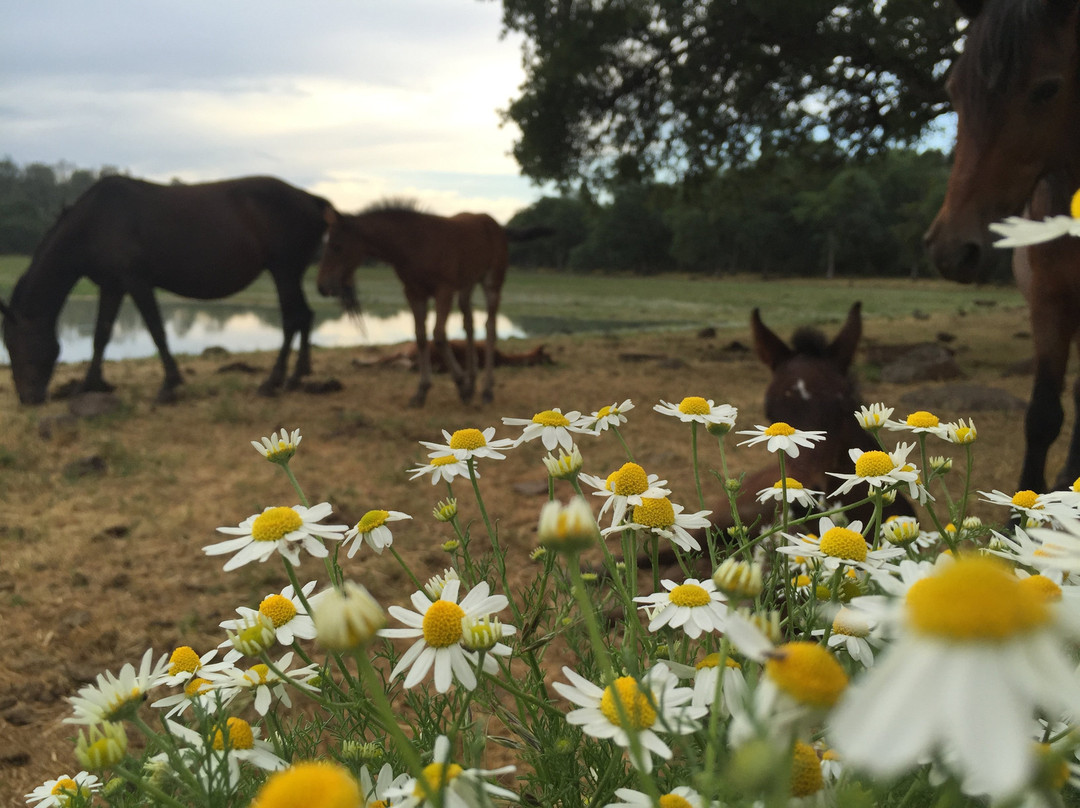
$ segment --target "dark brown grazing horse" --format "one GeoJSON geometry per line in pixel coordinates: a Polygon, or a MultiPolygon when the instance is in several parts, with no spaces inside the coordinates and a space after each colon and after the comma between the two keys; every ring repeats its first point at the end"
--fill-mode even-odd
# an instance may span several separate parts
{"type": "MultiPolygon", "coordinates": [[[[925,238],[932,261],[946,278],[966,283],[980,279],[986,270],[991,250],[989,224],[1024,211],[1033,219],[1068,213],[1070,196],[1080,184],[1080,0],[965,0],[957,5],[970,20],[966,43],[949,76],[948,89],[958,116],[954,162],[944,203],[925,238]]],[[[1048,449],[1060,433],[1065,418],[1061,402],[1071,343],[1080,337],[1080,240],[1070,237],[1014,251],[1013,272],[1028,303],[1036,358],[1035,378],[1025,422],[1026,449],[1019,484],[1020,489],[1046,491],[1045,467],[1048,449]]],[[[1067,458],[1057,484],[1064,487],[1080,475],[1080,430],[1074,430],[1067,458]]],[[[1074,398],[1080,411],[1080,384],[1074,387],[1074,398]]]]}
{"type": "MultiPolygon", "coordinates": [[[[824,430],[827,438],[786,461],[786,475],[797,480],[806,488],[830,494],[840,482],[827,471],[850,473],[854,468],[847,450],[857,448],[867,451],[879,448],[873,437],[860,427],[854,415],[860,405],[857,387],[850,370],[862,332],[861,303],[855,302],[850,309],[844,325],[830,343],[819,330],[803,327],[794,333],[790,346],[764,324],[756,308],[751,317],[752,340],[757,357],[772,370],[772,378],[765,394],[765,415],[769,422],[784,422],[800,430],[824,430]]],[[[768,466],[745,476],[737,503],[742,524],[750,525],[760,518],[768,521],[773,515],[776,505],[757,503],[757,491],[772,487],[779,479],[779,466],[774,462],[768,466]]],[[[717,527],[728,527],[732,523],[729,504],[726,500],[713,510],[717,527]]],[[[911,504],[899,495],[895,504],[888,509],[888,514],[914,514],[911,504]]],[[[852,519],[868,520],[873,511],[868,507],[850,514],[852,519]]],[[[864,498],[865,493],[857,491],[839,499],[849,502],[864,498]]]]}
{"type": "Polygon", "coordinates": [[[354,282],[354,268],[367,259],[377,259],[391,265],[404,286],[405,295],[414,317],[420,376],[418,389],[410,401],[410,406],[422,406],[431,385],[431,364],[427,347],[426,319],[429,299],[435,300],[434,346],[451,372],[462,401],[471,401],[475,388],[477,368],[471,295],[478,283],[484,292],[487,314],[483,401],[493,400],[496,319],[508,263],[508,240],[538,237],[549,232],[538,228],[520,232],[504,228],[486,214],[461,213],[449,218],[426,213],[400,203],[381,203],[357,215],[342,215],[328,207],[325,215],[329,228],[318,277],[318,289],[323,295],[339,297],[346,309],[357,310],[354,282]],[[464,368],[455,357],[446,336],[446,322],[456,295],[463,318],[468,349],[464,354],[464,368]]]}
{"type": "Polygon", "coordinates": [[[284,342],[271,373],[259,390],[268,394],[283,385],[292,338],[300,332],[298,357],[290,383],[311,372],[309,338],[313,317],[301,287],[302,276],[317,252],[325,226],[323,211],[330,203],[271,177],[250,177],[205,184],[163,186],[119,175],[100,179],[60,216],[37,248],[27,271],[18,281],[3,312],[3,334],[19,399],[24,404],[43,403],[58,355],[57,320],[68,294],[79,279],[86,276],[100,287],[92,360],[83,384],[84,391],[111,391],[102,374],[103,354],[124,295],[131,295],[152,337],[164,366],[165,378],[157,399],[170,401],[183,378],[168,348],[154,289],[158,287],[188,298],[215,299],[231,295],[245,288],[266,268],[275,280],[281,310],[284,342]]]}

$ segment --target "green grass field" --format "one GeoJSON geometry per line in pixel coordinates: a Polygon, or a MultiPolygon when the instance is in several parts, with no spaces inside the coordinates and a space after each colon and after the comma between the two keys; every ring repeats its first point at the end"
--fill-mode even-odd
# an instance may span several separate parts
{"type": "MultiPolygon", "coordinates": [[[[909,317],[915,312],[964,312],[981,305],[1022,306],[1024,301],[1013,286],[961,286],[940,280],[874,279],[762,279],[745,275],[718,278],[672,274],[645,277],[601,274],[579,275],[512,269],[504,287],[501,312],[533,333],[553,331],[589,332],[617,328],[653,329],[745,326],[750,310],[760,306],[770,324],[786,327],[798,324],[822,324],[841,321],[853,301],[863,300],[865,318],[909,317]]],[[[385,315],[405,307],[401,287],[392,271],[384,267],[364,267],[357,271],[356,281],[363,308],[371,313],[385,315]]],[[[245,291],[227,300],[229,305],[277,306],[273,282],[266,273],[245,291]]],[[[15,282],[30,263],[26,256],[0,256],[0,297],[7,298],[15,282]]],[[[310,270],[304,280],[311,305],[322,312],[336,311],[338,303],[320,297],[315,288],[315,272],[310,270]]],[[[74,289],[75,296],[95,296],[95,286],[84,278],[74,289]]],[[[474,305],[482,312],[482,294],[474,293],[474,305]]]]}

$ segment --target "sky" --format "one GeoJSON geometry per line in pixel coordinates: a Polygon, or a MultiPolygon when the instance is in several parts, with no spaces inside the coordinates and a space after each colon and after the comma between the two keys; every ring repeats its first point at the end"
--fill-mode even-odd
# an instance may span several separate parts
{"type": "Polygon", "coordinates": [[[268,173],[323,196],[346,212],[388,196],[416,198],[429,212],[448,215],[465,210],[489,212],[502,223],[543,194],[520,174],[510,152],[518,131],[513,125],[501,126],[500,115],[523,81],[520,36],[501,37],[499,0],[231,0],[42,0],[6,6],[0,14],[0,155],[19,163],[67,161],[81,168],[116,167],[132,175],[156,181],[196,182],[268,173]]]}

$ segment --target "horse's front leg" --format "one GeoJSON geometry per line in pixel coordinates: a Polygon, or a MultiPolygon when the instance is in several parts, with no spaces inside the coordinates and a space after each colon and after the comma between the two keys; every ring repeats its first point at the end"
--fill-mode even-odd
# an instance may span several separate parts
{"type": "Polygon", "coordinates": [[[495,349],[497,334],[497,315],[501,299],[501,289],[484,287],[487,313],[484,372],[484,383],[482,398],[484,402],[492,402],[494,395],[494,381],[495,349]]]}
{"type": "Polygon", "coordinates": [[[260,395],[273,396],[284,384],[287,390],[299,387],[301,378],[311,373],[310,349],[310,333],[314,315],[306,301],[300,283],[302,272],[286,272],[274,273],[282,319],[283,343],[270,374],[258,389],[260,395]],[[289,356],[294,335],[300,333],[300,342],[293,374],[285,381],[289,356]]]}
{"type": "Polygon", "coordinates": [[[437,292],[435,299],[435,321],[433,331],[433,338],[434,348],[444,358],[447,369],[451,375],[458,389],[461,400],[466,403],[471,399],[472,391],[467,383],[464,371],[454,355],[446,333],[446,325],[453,300],[453,291],[442,289],[437,292]]]}
{"type": "Polygon", "coordinates": [[[431,386],[431,361],[428,346],[426,330],[427,298],[421,294],[413,295],[407,291],[406,296],[414,317],[418,370],[420,378],[417,390],[409,402],[409,407],[422,407],[425,402],[427,393],[431,386]]]}
{"type": "Polygon", "coordinates": [[[182,375],[168,347],[160,311],[153,293],[153,289],[147,284],[140,283],[132,286],[128,289],[145,323],[159,354],[164,369],[165,377],[156,398],[159,403],[173,403],[176,399],[175,388],[183,383],[182,375]]]}
{"type": "Polygon", "coordinates": [[[110,392],[114,390],[114,386],[107,383],[103,377],[103,358],[105,349],[111,337],[112,331],[124,294],[122,289],[114,286],[102,285],[100,289],[97,315],[94,334],[92,359],[82,386],[83,391],[110,392]]]}
{"type": "Polygon", "coordinates": [[[464,389],[460,390],[460,394],[463,401],[471,400],[475,391],[477,370],[477,366],[472,299],[472,288],[459,292],[459,307],[462,314],[466,343],[464,370],[464,389]]]}
{"type": "Polygon", "coordinates": [[[1052,324],[1038,321],[1033,315],[1036,355],[1036,370],[1031,396],[1025,418],[1025,454],[1019,484],[1019,490],[1046,491],[1045,471],[1048,450],[1061,431],[1064,415],[1061,398],[1068,354],[1069,338],[1061,345],[1057,339],[1043,341],[1039,339],[1040,334],[1051,333],[1052,324]]]}
{"type": "Polygon", "coordinates": [[[1074,416],[1073,431],[1071,437],[1065,465],[1057,478],[1055,488],[1060,489],[1069,489],[1080,477],[1080,378],[1073,385],[1074,416]]]}

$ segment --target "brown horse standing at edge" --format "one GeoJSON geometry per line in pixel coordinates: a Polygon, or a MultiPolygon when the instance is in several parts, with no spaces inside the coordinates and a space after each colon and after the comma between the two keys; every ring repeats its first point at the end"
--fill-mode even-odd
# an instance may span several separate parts
{"type": "Polygon", "coordinates": [[[409,406],[422,406],[432,383],[431,361],[427,345],[426,319],[429,299],[435,300],[435,319],[432,340],[456,384],[461,400],[468,403],[474,394],[477,374],[471,293],[478,283],[484,291],[487,314],[483,401],[493,400],[496,319],[508,264],[508,239],[519,240],[547,235],[550,231],[540,228],[513,230],[502,227],[488,214],[461,213],[448,218],[421,212],[409,204],[381,203],[355,215],[343,215],[328,207],[325,214],[329,227],[318,277],[318,289],[322,295],[338,297],[347,310],[358,310],[354,281],[354,269],[366,259],[376,259],[391,265],[404,286],[405,295],[414,317],[420,381],[409,406]],[[467,346],[463,368],[454,355],[446,336],[446,323],[456,295],[462,313],[467,346]]]}
{"type": "Polygon", "coordinates": [[[111,391],[102,374],[104,352],[124,295],[131,295],[157,348],[166,374],[157,400],[172,401],[183,377],[169,349],[154,291],[158,287],[181,296],[205,300],[226,297],[246,288],[265,268],[273,276],[281,309],[284,342],[270,374],[259,391],[270,395],[284,384],[291,343],[297,332],[301,341],[290,385],[311,371],[309,338],[313,317],[300,283],[317,250],[325,225],[322,211],[330,203],[272,177],[250,177],[205,184],[165,186],[117,175],[99,180],[63,213],[38,245],[27,271],[20,277],[7,304],[0,303],[4,317],[2,327],[18,397],[23,404],[42,404],[60,351],[56,324],[67,296],[80,278],[86,277],[99,286],[99,302],[93,342],[93,356],[81,388],[85,391],[111,391]]]}
{"type": "MultiPolygon", "coordinates": [[[[1068,213],[1070,196],[1080,187],[1080,0],[958,0],[957,6],[970,21],[965,47],[950,73],[947,86],[958,117],[954,162],[944,202],[926,237],[930,258],[944,277],[966,283],[984,276],[991,250],[989,224],[1024,211],[1033,219],[1068,213]]],[[[1048,449],[1060,433],[1065,417],[1061,402],[1071,343],[1080,337],[1080,240],[1069,237],[1014,251],[1013,273],[1028,303],[1036,360],[1035,378],[1025,421],[1026,450],[1019,482],[1020,489],[1046,491],[1045,469],[1048,449]]],[[[1080,430],[1074,430],[1065,465],[1056,483],[1061,488],[1080,476],[1080,430]]],[[[1080,382],[1072,393],[1080,413],[1080,382]]]]}

